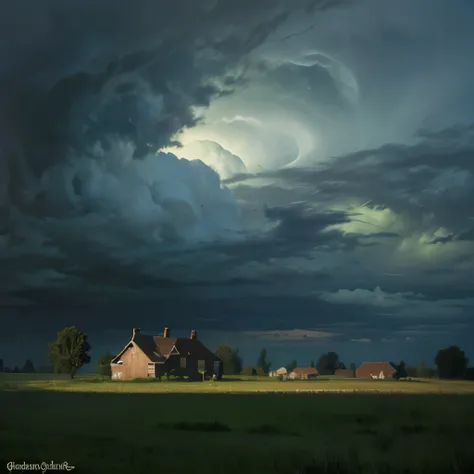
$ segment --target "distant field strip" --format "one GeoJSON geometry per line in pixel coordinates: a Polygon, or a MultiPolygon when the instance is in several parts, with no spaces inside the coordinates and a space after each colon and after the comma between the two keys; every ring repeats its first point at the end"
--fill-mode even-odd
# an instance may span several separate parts
{"type": "Polygon", "coordinates": [[[93,376],[83,376],[71,381],[63,376],[44,374],[0,374],[0,390],[52,390],[57,391],[123,393],[268,393],[334,393],[349,394],[357,392],[365,393],[424,394],[434,393],[445,394],[474,394],[474,382],[462,381],[421,380],[403,381],[342,379],[332,379],[328,378],[312,381],[279,381],[270,379],[266,377],[253,377],[231,378],[218,382],[159,381],[147,380],[120,382],[93,376]]]}

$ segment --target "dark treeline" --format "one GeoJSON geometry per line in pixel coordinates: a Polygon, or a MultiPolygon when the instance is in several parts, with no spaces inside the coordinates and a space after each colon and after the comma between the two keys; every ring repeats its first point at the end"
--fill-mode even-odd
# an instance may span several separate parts
{"type": "MultiPolygon", "coordinates": [[[[436,368],[429,367],[425,362],[421,362],[418,366],[406,364],[403,360],[399,362],[389,362],[397,369],[396,378],[405,378],[409,377],[420,378],[463,379],[474,380],[474,368],[468,368],[468,360],[463,350],[456,346],[452,346],[439,350],[433,360],[436,368]]],[[[265,348],[261,350],[255,366],[243,367],[242,359],[239,354],[239,350],[228,345],[220,344],[215,354],[222,360],[224,374],[231,375],[261,375],[268,374],[272,363],[268,361],[268,354],[265,348]]],[[[339,369],[351,371],[355,376],[356,364],[352,362],[348,368],[340,359],[336,352],[328,352],[320,355],[317,361],[312,360],[300,367],[307,367],[316,368],[321,375],[334,375],[339,369]]],[[[299,366],[297,360],[295,359],[284,366],[289,373],[299,366]]]]}
{"type": "MultiPolygon", "coordinates": [[[[91,348],[86,335],[75,326],[68,326],[58,332],[56,340],[48,345],[48,360],[50,365],[40,367],[37,371],[32,360],[28,358],[22,367],[15,366],[11,368],[4,365],[4,361],[0,358],[0,372],[21,373],[33,373],[37,372],[46,373],[67,373],[72,379],[83,365],[90,362],[89,352],[91,348]]],[[[398,363],[390,362],[397,369],[396,378],[416,377],[420,378],[465,379],[474,380],[474,367],[468,368],[468,360],[463,350],[457,346],[450,346],[444,349],[439,350],[434,359],[436,369],[429,367],[424,361],[418,366],[407,366],[402,360],[398,363]]],[[[263,375],[268,374],[272,365],[268,358],[268,354],[265,348],[261,349],[255,365],[248,367],[243,367],[243,362],[238,349],[222,343],[216,350],[216,355],[221,359],[223,367],[223,373],[229,375],[263,375]]],[[[336,352],[328,352],[320,355],[316,363],[313,359],[303,366],[314,368],[322,375],[334,375],[337,371],[342,369],[355,375],[356,365],[352,362],[349,368],[342,362],[336,352]]],[[[98,359],[98,373],[104,376],[111,376],[110,362],[114,357],[113,353],[107,352],[98,359]]],[[[297,360],[293,360],[284,367],[289,373],[299,366],[297,360]]]]}

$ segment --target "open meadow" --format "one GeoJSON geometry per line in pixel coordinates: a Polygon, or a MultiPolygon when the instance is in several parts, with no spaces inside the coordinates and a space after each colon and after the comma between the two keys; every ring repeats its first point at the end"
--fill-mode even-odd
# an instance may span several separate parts
{"type": "Polygon", "coordinates": [[[474,382],[426,380],[414,381],[369,381],[329,378],[313,381],[281,382],[267,378],[249,377],[212,382],[146,381],[114,382],[93,376],[84,376],[72,381],[57,375],[0,374],[0,461],[4,466],[11,461],[33,463],[67,461],[79,473],[246,473],[279,473],[283,474],[310,473],[474,473],[474,382]]]}

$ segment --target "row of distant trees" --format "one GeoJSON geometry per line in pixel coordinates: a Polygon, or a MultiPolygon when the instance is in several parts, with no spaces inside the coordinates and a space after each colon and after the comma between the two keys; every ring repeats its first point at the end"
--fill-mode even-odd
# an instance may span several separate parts
{"type": "MultiPolygon", "coordinates": [[[[48,360],[55,373],[66,373],[73,379],[78,370],[85,364],[89,364],[91,359],[89,353],[91,348],[86,335],[75,326],[68,326],[58,332],[56,340],[48,345],[48,360]]],[[[419,367],[413,366],[408,366],[402,361],[398,363],[392,363],[397,370],[396,378],[412,377],[427,378],[437,376],[444,379],[460,379],[467,378],[474,379],[474,368],[468,368],[468,360],[463,350],[456,346],[452,346],[438,351],[434,360],[437,370],[428,367],[423,362],[419,367]]],[[[261,349],[255,366],[244,368],[242,360],[238,349],[221,343],[216,350],[216,355],[222,360],[224,374],[264,375],[268,373],[271,366],[266,348],[261,349]]],[[[311,360],[309,366],[317,369],[321,375],[332,375],[339,369],[346,369],[345,365],[340,359],[336,352],[328,352],[321,355],[317,362],[311,360]]],[[[98,373],[105,376],[111,376],[110,363],[115,356],[108,352],[101,356],[98,362],[98,373]]],[[[2,367],[4,362],[0,360],[0,371],[20,373],[34,373],[35,369],[32,361],[27,359],[22,369],[16,366],[12,369],[2,367]]],[[[299,365],[295,359],[285,366],[289,373],[299,365]]],[[[356,364],[351,364],[350,369],[355,373],[356,364]]]]}
{"type": "Polygon", "coordinates": [[[0,360],[0,372],[11,373],[35,373],[36,371],[33,362],[29,359],[27,359],[22,367],[22,368],[15,366],[11,368],[7,366],[3,367],[3,362],[4,361],[0,360]]]}
{"type": "MultiPolygon", "coordinates": [[[[410,377],[425,378],[438,377],[444,379],[474,379],[474,368],[468,368],[468,360],[463,350],[457,346],[452,346],[438,351],[434,361],[437,369],[429,368],[424,361],[418,366],[409,366],[403,361],[390,363],[397,369],[396,378],[402,378],[410,377]]],[[[224,374],[264,375],[269,372],[271,365],[265,347],[260,352],[254,367],[243,367],[242,359],[237,348],[222,344],[217,348],[216,355],[222,360],[224,374]]],[[[342,362],[336,352],[328,352],[321,355],[316,362],[311,359],[309,366],[317,369],[321,375],[334,375],[338,369],[347,369],[346,365],[342,362]]],[[[298,367],[298,360],[293,360],[284,367],[290,372],[298,367]]],[[[356,366],[353,362],[349,368],[355,374],[356,366]]]]}
{"type": "MultiPolygon", "coordinates": [[[[58,332],[56,340],[48,345],[48,360],[54,373],[63,373],[68,374],[72,380],[80,368],[86,364],[89,364],[91,359],[89,353],[91,349],[87,336],[75,326],[68,326],[58,332]]],[[[108,352],[99,359],[98,372],[104,375],[111,375],[110,363],[114,356],[108,352]]],[[[18,373],[32,373],[36,372],[32,361],[28,359],[21,370],[16,365],[13,370],[3,366],[3,361],[0,365],[0,371],[18,373]]],[[[48,372],[51,370],[44,370],[48,372]]]]}

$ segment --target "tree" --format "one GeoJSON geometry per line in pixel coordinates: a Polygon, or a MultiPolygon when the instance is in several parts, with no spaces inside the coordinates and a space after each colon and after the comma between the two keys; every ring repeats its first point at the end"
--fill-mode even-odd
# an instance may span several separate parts
{"type": "Polygon", "coordinates": [[[49,344],[49,352],[48,357],[50,362],[54,367],[56,373],[68,373],[71,379],[73,379],[78,370],[85,364],[90,363],[90,357],[88,354],[91,348],[87,340],[87,336],[75,326],[64,327],[57,335],[57,340],[49,344]]]}
{"type": "Polygon", "coordinates": [[[297,366],[297,362],[296,360],[292,360],[286,367],[288,373],[292,372],[297,366]]]}
{"type": "Polygon", "coordinates": [[[445,379],[456,379],[465,378],[468,361],[463,350],[462,350],[457,346],[450,346],[450,347],[440,350],[435,357],[435,363],[437,367],[437,372],[439,377],[445,379]]]}
{"type": "Polygon", "coordinates": [[[317,366],[318,372],[323,375],[334,375],[335,371],[346,367],[340,362],[338,354],[334,352],[329,352],[321,355],[318,361],[317,366]]]}
{"type": "Polygon", "coordinates": [[[222,344],[217,347],[216,354],[222,362],[223,370],[223,374],[240,374],[242,370],[242,360],[239,354],[238,348],[237,350],[228,345],[222,344]]]}
{"type": "Polygon", "coordinates": [[[260,352],[257,362],[256,367],[259,368],[263,369],[264,373],[268,373],[271,363],[267,361],[267,352],[265,348],[263,348],[260,352]]]}
{"type": "Polygon", "coordinates": [[[14,368],[12,372],[15,373],[20,373],[20,368],[19,370],[18,366],[14,366],[14,368]]]}
{"type": "Polygon", "coordinates": [[[432,378],[436,376],[436,370],[432,368],[426,366],[426,363],[423,361],[418,369],[418,374],[417,376],[421,378],[432,378]]]}
{"type": "Polygon", "coordinates": [[[407,366],[406,368],[407,376],[415,378],[416,377],[420,377],[419,374],[419,368],[415,366],[407,366]]]}
{"type": "Polygon", "coordinates": [[[34,373],[36,372],[32,361],[29,359],[28,358],[25,362],[25,363],[22,370],[23,373],[34,373]]]}
{"type": "Polygon", "coordinates": [[[396,368],[396,373],[394,374],[394,378],[398,379],[402,378],[406,378],[408,376],[405,362],[404,361],[400,361],[399,365],[392,362],[391,361],[391,365],[396,368]]]}
{"type": "Polygon", "coordinates": [[[315,366],[315,362],[316,361],[312,360],[310,362],[310,368],[315,368],[316,364],[315,366]]]}
{"type": "Polygon", "coordinates": [[[109,352],[105,352],[100,358],[98,364],[98,372],[100,375],[107,376],[111,377],[111,368],[110,364],[112,360],[113,360],[115,356],[109,352]]]}

